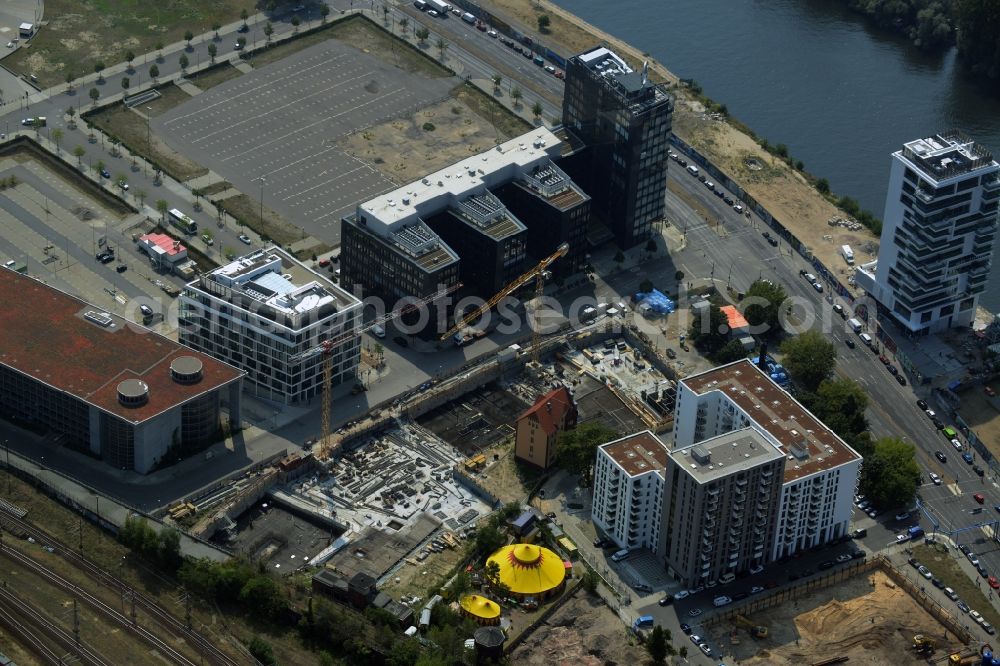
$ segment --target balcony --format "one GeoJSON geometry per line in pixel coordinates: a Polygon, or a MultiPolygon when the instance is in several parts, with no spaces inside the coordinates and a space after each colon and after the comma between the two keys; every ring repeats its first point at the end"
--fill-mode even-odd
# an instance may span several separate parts
{"type": "Polygon", "coordinates": [[[982,185],[983,189],[987,191],[991,191],[1000,190],[1000,177],[996,177],[989,180],[983,180],[982,185]]]}
{"type": "Polygon", "coordinates": [[[924,203],[927,204],[931,203],[934,199],[934,195],[927,191],[923,189],[917,189],[914,194],[919,199],[924,203]]]}

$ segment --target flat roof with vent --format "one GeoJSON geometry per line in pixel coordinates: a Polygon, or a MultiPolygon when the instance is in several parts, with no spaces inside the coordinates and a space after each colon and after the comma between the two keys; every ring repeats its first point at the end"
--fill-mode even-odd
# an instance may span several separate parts
{"type": "Polygon", "coordinates": [[[469,157],[418,180],[363,203],[357,207],[356,219],[373,232],[383,236],[437,213],[452,204],[483,193],[488,189],[510,181],[553,157],[559,157],[561,140],[547,128],[537,128],[474,156],[469,157]]]}
{"type": "Polygon", "coordinates": [[[681,383],[698,395],[705,395],[714,391],[720,391],[747,414],[757,425],[780,444],[784,455],[791,458],[786,460],[785,483],[862,458],[858,453],[752,363],[745,359],[683,379],[681,383]]]}
{"type": "Polygon", "coordinates": [[[14,271],[0,271],[0,298],[5,305],[0,311],[0,364],[109,413],[134,423],[141,422],[194,398],[240,379],[245,373],[225,363],[179,344],[137,324],[106,313],[82,300],[14,271]],[[177,373],[184,375],[184,381],[178,381],[177,373]],[[96,318],[89,313],[98,313],[102,317],[96,318]]]}
{"type": "Polygon", "coordinates": [[[646,430],[602,445],[600,448],[628,474],[633,477],[641,475],[651,471],[658,472],[662,477],[666,466],[667,458],[667,446],[650,431],[646,430]]]}
{"type": "Polygon", "coordinates": [[[754,428],[746,428],[723,434],[684,448],[671,450],[669,454],[674,463],[700,483],[704,483],[768,463],[782,459],[785,455],[754,428]]]}

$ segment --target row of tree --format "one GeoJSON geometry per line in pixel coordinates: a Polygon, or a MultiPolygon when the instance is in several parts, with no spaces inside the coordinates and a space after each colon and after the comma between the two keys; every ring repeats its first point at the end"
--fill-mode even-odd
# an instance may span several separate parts
{"type": "Polygon", "coordinates": [[[848,6],[872,18],[875,23],[882,27],[902,32],[917,46],[924,49],[941,49],[957,43],[959,53],[968,68],[976,73],[994,79],[1000,78],[1000,3],[991,0],[848,0],[848,6]]]}

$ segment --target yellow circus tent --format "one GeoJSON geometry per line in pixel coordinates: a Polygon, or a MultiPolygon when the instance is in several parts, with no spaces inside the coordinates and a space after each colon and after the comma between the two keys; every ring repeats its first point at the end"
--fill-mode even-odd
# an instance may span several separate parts
{"type": "Polygon", "coordinates": [[[499,624],[501,611],[500,606],[495,602],[487,598],[477,595],[467,595],[461,599],[460,605],[464,613],[474,618],[479,624],[486,625],[492,625],[499,624]]]}
{"type": "Polygon", "coordinates": [[[499,579],[516,596],[544,596],[548,593],[557,589],[563,584],[566,572],[562,559],[554,552],[545,547],[523,543],[503,547],[488,558],[487,563],[494,562],[499,566],[499,579]]]}

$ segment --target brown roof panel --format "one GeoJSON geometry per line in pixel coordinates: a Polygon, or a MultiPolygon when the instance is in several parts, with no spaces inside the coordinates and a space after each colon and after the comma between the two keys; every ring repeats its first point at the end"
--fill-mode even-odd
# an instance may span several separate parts
{"type": "Polygon", "coordinates": [[[605,444],[601,448],[632,477],[651,471],[658,471],[662,474],[666,467],[668,453],[666,445],[648,430],[605,444]]]}
{"type": "Polygon", "coordinates": [[[0,300],[4,305],[0,310],[0,363],[79,399],[131,422],[141,422],[175,406],[240,378],[244,373],[234,367],[168,339],[137,324],[112,316],[110,325],[105,327],[84,318],[87,312],[102,313],[100,308],[14,271],[0,269],[0,300]],[[202,364],[201,380],[190,385],[173,380],[170,369],[172,360],[184,356],[197,358],[202,364]],[[127,379],[139,379],[148,386],[148,401],[141,406],[127,407],[118,402],[118,384],[127,379]]]}
{"type": "Polygon", "coordinates": [[[785,483],[862,458],[859,454],[849,447],[844,441],[748,360],[742,360],[684,379],[683,383],[699,396],[714,391],[722,391],[766,431],[780,442],[784,455],[793,457],[785,463],[785,483]]]}

